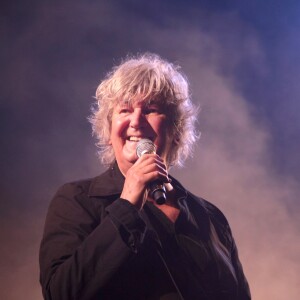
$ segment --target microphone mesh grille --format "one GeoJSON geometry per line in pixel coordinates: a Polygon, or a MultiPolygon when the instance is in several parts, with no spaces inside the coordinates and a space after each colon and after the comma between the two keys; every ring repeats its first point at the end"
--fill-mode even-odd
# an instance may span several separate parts
{"type": "Polygon", "coordinates": [[[147,154],[156,153],[156,148],[154,144],[151,140],[147,139],[142,139],[137,143],[136,152],[138,157],[140,157],[144,154],[147,154]]]}

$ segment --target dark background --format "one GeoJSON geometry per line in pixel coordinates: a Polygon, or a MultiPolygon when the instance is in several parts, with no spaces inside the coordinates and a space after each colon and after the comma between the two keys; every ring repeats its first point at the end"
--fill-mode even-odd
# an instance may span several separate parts
{"type": "Polygon", "coordinates": [[[300,243],[299,235],[300,125],[299,115],[300,107],[300,1],[257,0],[245,1],[198,0],[172,1],[103,0],[21,1],[1,1],[0,14],[0,58],[1,128],[1,195],[0,219],[1,229],[1,241],[0,299],[42,299],[38,280],[38,249],[47,208],[50,200],[58,187],[65,182],[96,175],[104,170],[98,161],[88,118],[97,85],[111,67],[127,55],[150,51],[180,65],[190,81],[194,102],[201,105],[198,127],[202,134],[193,158],[187,161],[185,168],[170,170],[192,192],[206,198],[220,207],[229,219],[239,247],[241,259],[252,290],[253,299],[262,300],[297,299],[300,293],[299,281],[300,267],[299,263],[300,243]]]}

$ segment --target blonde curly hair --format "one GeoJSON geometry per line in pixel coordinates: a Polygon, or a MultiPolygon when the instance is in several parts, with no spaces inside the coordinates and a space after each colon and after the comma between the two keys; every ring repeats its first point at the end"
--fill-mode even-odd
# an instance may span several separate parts
{"type": "Polygon", "coordinates": [[[96,91],[96,102],[89,120],[92,125],[93,134],[97,137],[97,145],[99,148],[99,156],[103,164],[111,164],[115,159],[115,155],[112,146],[109,142],[110,138],[112,115],[114,107],[120,102],[125,100],[130,102],[137,98],[141,101],[146,101],[157,102],[165,108],[169,126],[169,132],[172,139],[172,146],[167,154],[166,161],[169,166],[175,165],[182,166],[185,160],[192,152],[192,147],[198,136],[195,129],[195,124],[197,109],[192,103],[190,97],[188,83],[184,74],[179,71],[180,67],[166,61],[155,54],[146,53],[141,55],[126,58],[120,65],[113,67],[112,71],[108,73],[105,79],[101,82],[96,91]]]}

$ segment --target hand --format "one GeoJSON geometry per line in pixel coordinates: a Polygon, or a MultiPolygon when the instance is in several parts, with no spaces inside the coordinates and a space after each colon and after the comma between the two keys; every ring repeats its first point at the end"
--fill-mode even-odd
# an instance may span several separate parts
{"type": "Polygon", "coordinates": [[[151,182],[157,180],[166,183],[170,182],[166,166],[163,161],[161,157],[156,154],[144,154],[137,160],[131,168],[127,170],[125,181],[121,195],[121,199],[122,198],[127,200],[140,209],[142,208],[147,198],[147,185],[151,182]]]}

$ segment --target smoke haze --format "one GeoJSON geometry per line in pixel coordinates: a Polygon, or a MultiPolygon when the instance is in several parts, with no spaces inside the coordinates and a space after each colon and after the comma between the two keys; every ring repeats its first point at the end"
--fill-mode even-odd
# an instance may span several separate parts
{"type": "Polygon", "coordinates": [[[284,7],[276,7],[270,2],[251,4],[214,5],[209,1],[174,1],[143,3],[136,1],[64,1],[58,3],[47,1],[9,2],[1,9],[0,32],[3,43],[0,52],[4,75],[1,81],[1,131],[3,138],[2,182],[0,219],[1,229],[1,299],[42,299],[38,278],[38,249],[47,207],[58,186],[68,181],[97,175],[105,169],[97,161],[96,150],[87,119],[97,85],[106,72],[128,54],[147,51],[156,53],[169,60],[179,64],[190,80],[193,100],[201,107],[198,126],[201,136],[193,157],[187,161],[185,168],[170,171],[192,192],[216,204],[227,216],[237,242],[241,260],[251,288],[253,299],[296,300],[300,295],[299,182],[300,177],[299,140],[299,117],[300,42],[297,38],[300,21],[296,18],[300,5],[286,3],[284,7]],[[276,23],[267,13],[276,18],[276,23]]]}

